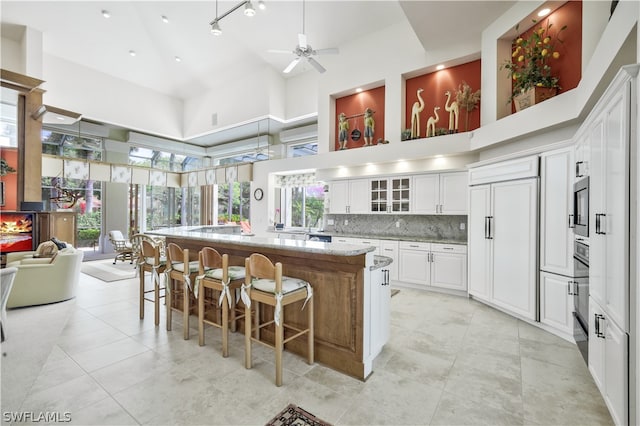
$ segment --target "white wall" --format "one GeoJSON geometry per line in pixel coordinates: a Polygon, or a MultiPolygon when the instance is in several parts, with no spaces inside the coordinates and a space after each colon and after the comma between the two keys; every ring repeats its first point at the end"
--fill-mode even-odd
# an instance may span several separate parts
{"type": "Polygon", "coordinates": [[[79,65],[55,56],[44,55],[44,79],[46,83],[42,85],[46,92],[43,97],[46,104],[81,113],[84,117],[101,122],[115,124],[131,129],[182,140],[182,104],[180,100],[79,65]]]}
{"type": "Polygon", "coordinates": [[[43,36],[41,32],[32,28],[26,27],[21,42],[21,48],[24,53],[25,51],[24,60],[24,67],[26,75],[40,79],[43,79],[43,36]]]}
{"type": "Polygon", "coordinates": [[[199,96],[186,100],[184,106],[184,138],[187,139],[203,135],[219,129],[270,115],[283,118],[285,111],[284,80],[269,66],[265,65],[257,68],[240,70],[231,80],[222,81],[214,88],[199,96]],[[217,125],[212,125],[212,116],[215,112],[217,116],[217,125]]]}
{"type": "Polygon", "coordinates": [[[294,77],[286,79],[285,86],[285,104],[286,110],[285,119],[291,119],[317,113],[318,109],[318,81],[321,75],[316,72],[307,72],[294,77]]]}
{"type": "Polygon", "coordinates": [[[0,43],[0,52],[1,68],[22,74],[26,74],[24,66],[24,56],[21,47],[21,43],[15,40],[6,37],[2,37],[0,43]]]}

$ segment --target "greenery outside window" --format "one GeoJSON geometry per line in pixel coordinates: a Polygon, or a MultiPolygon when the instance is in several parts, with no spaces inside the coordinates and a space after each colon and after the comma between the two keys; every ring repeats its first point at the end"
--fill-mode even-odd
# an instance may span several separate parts
{"type": "Polygon", "coordinates": [[[320,184],[315,184],[306,186],[282,188],[281,193],[283,219],[286,227],[316,228],[321,227],[324,208],[324,185],[320,184]]]}
{"type": "Polygon", "coordinates": [[[231,222],[238,224],[250,221],[250,182],[234,182],[230,184],[222,184],[218,185],[217,208],[217,218],[218,224],[223,224],[231,222]]]}

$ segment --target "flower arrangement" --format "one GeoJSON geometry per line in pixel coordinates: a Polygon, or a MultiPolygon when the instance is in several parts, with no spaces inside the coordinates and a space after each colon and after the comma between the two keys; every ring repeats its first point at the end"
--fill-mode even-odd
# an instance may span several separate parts
{"type": "Polygon", "coordinates": [[[16,172],[16,170],[8,164],[8,162],[4,159],[0,159],[0,176],[4,176],[7,174],[16,172]]]}
{"type": "Polygon", "coordinates": [[[481,94],[480,89],[474,92],[472,90],[470,86],[464,81],[459,86],[456,92],[456,101],[461,108],[465,109],[466,113],[465,122],[465,131],[468,131],[469,114],[477,107],[480,100],[481,94]]]}
{"type": "MultiPolygon", "coordinates": [[[[549,63],[551,59],[558,59],[561,55],[556,49],[556,43],[562,43],[561,34],[568,27],[564,25],[554,36],[551,32],[553,25],[549,20],[545,26],[540,26],[532,30],[526,38],[521,36],[514,40],[512,58],[502,65],[501,69],[507,69],[513,83],[513,93],[509,101],[515,96],[534,87],[560,88],[557,77],[552,75],[549,63]]],[[[533,20],[533,24],[537,24],[537,20],[533,20]]],[[[518,31],[518,25],[515,30],[518,31]]]]}

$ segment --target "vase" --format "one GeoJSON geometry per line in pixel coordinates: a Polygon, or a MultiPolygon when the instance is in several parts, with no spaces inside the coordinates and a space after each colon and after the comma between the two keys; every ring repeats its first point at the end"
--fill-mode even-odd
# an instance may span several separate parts
{"type": "Polygon", "coordinates": [[[539,103],[556,95],[557,93],[557,88],[539,87],[533,87],[514,96],[513,99],[516,113],[531,106],[535,104],[539,103]]]}

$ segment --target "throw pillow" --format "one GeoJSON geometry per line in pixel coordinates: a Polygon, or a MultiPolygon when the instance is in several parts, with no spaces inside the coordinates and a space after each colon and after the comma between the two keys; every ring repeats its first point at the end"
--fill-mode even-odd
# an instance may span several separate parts
{"type": "Polygon", "coordinates": [[[58,247],[57,246],[54,242],[50,241],[45,241],[39,245],[36,251],[36,255],[39,257],[49,257],[53,255],[58,251],[58,247]]]}

